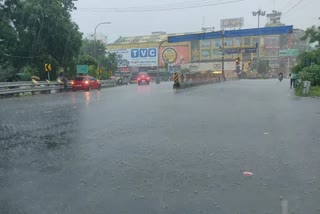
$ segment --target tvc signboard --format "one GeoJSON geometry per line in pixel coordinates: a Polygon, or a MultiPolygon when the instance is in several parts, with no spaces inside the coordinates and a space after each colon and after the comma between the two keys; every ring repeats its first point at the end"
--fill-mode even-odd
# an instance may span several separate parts
{"type": "Polygon", "coordinates": [[[136,48],[134,49],[117,49],[109,50],[109,53],[115,53],[117,56],[118,63],[118,67],[148,67],[157,66],[158,62],[158,52],[157,48],[136,48]]]}
{"type": "Polygon", "coordinates": [[[131,58],[146,58],[151,57],[149,58],[156,57],[157,57],[157,49],[155,48],[145,48],[141,49],[131,49],[131,58]]]}

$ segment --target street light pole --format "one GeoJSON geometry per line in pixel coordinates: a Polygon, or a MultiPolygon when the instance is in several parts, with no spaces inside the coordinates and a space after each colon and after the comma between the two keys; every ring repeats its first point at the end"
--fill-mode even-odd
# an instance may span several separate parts
{"type": "Polygon", "coordinates": [[[225,68],[224,67],[225,61],[224,56],[225,58],[225,32],[223,28],[221,31],[222,42],[221,46],[222,44],[221,49],[221,55],[222,53],[221,59],[222,67],[221,65],[222,74],[224,81],[226,81],[225,72],[224,73],[225,68]]]}
{"type": "Polygon", "coordinates": [[[252,12],[253,16],[258,16],[258,28],[260,28],[260,16],[265,16],[266,15],[266,11],[262,11],[260,8],[258,11],[254,11],[252,12]]]}
{"type": "Polygon", "coordinates": [[[95,28],[94,35],[94,57],[97,58],[96,51],[96,33],[97,29],[100,25],[107,24],[111,24],[111,22],[100,22],[102,23],[98,23],[95,28]]]}
{"type": "Polygon", "coordinates": [[[160,49],[163,43],[167,42],[167,40],[163,40],[165,41],[161,41],[159,44],[158,51],[158,60],[157,69],[157,73],[156,84],[160,84],[159,70],[160,58],[160,49]]]}
{"type": "MultiPolygon", "coordinates": [[[[262,11],[260,8],[258,11],[254,11],[252,12],[253,16],[258,16],[258,29],[260,29],[260,21],[260,16],[264,16],[266,15],[266,11],[262,11]]],[[[256,62],[257,67],[257,71],[258,71],[260,59],[260,39],[261,41],[260,34],[260,30],[259,31],[258,43],[257,52],[257,64],[256,62]]]]}

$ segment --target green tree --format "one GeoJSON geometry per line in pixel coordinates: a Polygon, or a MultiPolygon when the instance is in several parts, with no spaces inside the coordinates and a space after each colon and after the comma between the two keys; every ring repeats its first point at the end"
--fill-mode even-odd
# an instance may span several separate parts
{"type": "Polygon", "coordinates": [[[102,65],[106,58],[106,48],[104,44],[100,41],[99,40],[95,42],[96,41],[92,40],[85,39],[82,41],[81,54],[83,54],[88,55],[96,59],[98,63],[98,64],[102,65]]]}
{"type": "Polygon", "coordinates": [[[312,26],[312,27],[307,29],[304,37],[302,37],[302,40],[309,40],[310,43],[317,43],[317,49],[309,51],[303,52],[298,56],[297,61],[298,59],[298,64],[292,68],[292,72],[297,73],[298,75],[298,79],[302,81],[311,81],[311,85],[314,86],[320,86],[320,45],[319,47],[320,41],[320,27],[312,26]]]}
{"type": "Polygon", "coordinates": [[[0,38],[3,41],[1,50],[4,57],[4,61],[19,70],[27,65],[32,67],[38,72],[38,76],[45,78],[46,74],[44,71],[44,63],[52,63],[54,71],[52,72],[53,76],[61,66],[65,71],[74,70],[74,60],[77,59],[80,50],[82,39],[82,35],[79,31],[78,27],[71,19],[70,11],[74,8],[72,1],[62,0],[30,0],[26,1],[22,0],[1,0],[0,15],[5,16],[6,22],[2,22],[0,26],[4,26],[4,34],[4,38],[0,38]],[[13,35],[11,41],[8,39],[9,35],[13,35]]]}
{"type": "Polygon", "coordinates": [[[96,67],[98,67],[98,63],[97,62],[92,56],[88,55],[80,55],[78,59],[78,63],[76,64],[83,65],[90,65],[88,66],[92,65],[96,67]]]}
{"type": "Polygon", "coordinates": [[[319,47],[320,41],[320,26],[316,27],[317,26],[313,26],[309,28],[308,28],[305,33],[305,36],[300,39],[305,40],[307,40],[308,39],[310,43],[317,43],[317,46],[319,49],[320,45],[319,47]]]}
{"type": "Polygon", "coordinates": [[[104,60],[102,63],[102,65],[105,70],[112,71],[114,74],[118,69],[118,64],[117,55],[114,53],[110,53],[104,60]]]}

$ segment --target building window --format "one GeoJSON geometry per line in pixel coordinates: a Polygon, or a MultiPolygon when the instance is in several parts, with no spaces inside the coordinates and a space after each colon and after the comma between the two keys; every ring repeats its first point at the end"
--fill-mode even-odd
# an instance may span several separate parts
{"type": "Polygon", "coordinates": [[[244,45],[248,46],[251,45],[251,41],[250,37],[245,37],[244,40],[244,45]]]}
{"type": "Polygon", "coordinates": [[[232,47],[233,45],[233,39],[225,39],[225,46],[227,46],[232,47]]]}
{"type": "Polygon", "coordinates": [[[279,46],[279,39],[275,38],[265,38],[265,45],[270,46],[279,46]]]}
{"type": "Polygon", "coordinates": [[[212,58],[211,57],[211,51],[209,50],[202,50],[202,59],[204,60],[212,58]]]}
{"type": "Polygon", "coordinates": [[[255,46],[257,42],[258,43],[259,42],[259,38],[257,37],[253,37],[252,40],[252,45],[255,46]]]}
{"type": "Polygon", "coordinates": [[[234,46],[241,46],[242,44],[241,38],[235,38],[234,41],[234,46]]]}
{"type": "Polygon", "coordinates": [[[211,46],[211,40],[202,40],[201,43],[201,47],[204,48],[210,48],[211,46]]]}
{"type": "Polygon", "coordinates": [[[222,46],[222,44],[221,39],[216,39],[214,40],[213,41],[214,47],[218,47],[222,46]]]}

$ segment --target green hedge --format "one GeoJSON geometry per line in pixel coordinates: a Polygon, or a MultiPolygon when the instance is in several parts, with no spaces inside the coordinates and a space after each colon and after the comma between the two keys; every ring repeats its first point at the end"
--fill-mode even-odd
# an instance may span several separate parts
{"type": "Polygon", "coordinates": [[[311,81],[311,86],[320,86],[320,65],[312,65],[307,67],[306,67],[301,70],[303,71],[298,72],[298,76],[297,76],[300,81],[301,79],[301,84],[304,81],[311,81]]]}

